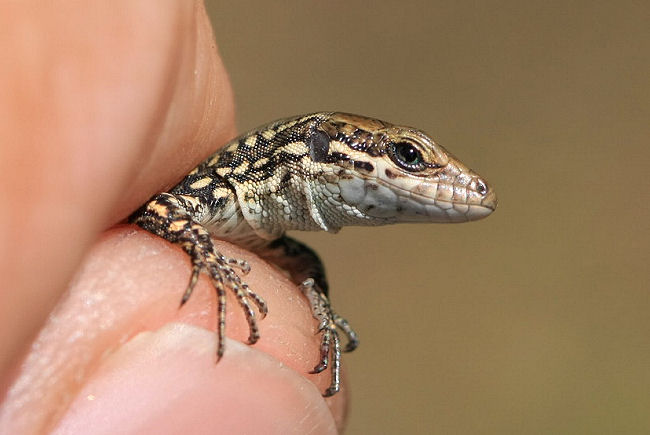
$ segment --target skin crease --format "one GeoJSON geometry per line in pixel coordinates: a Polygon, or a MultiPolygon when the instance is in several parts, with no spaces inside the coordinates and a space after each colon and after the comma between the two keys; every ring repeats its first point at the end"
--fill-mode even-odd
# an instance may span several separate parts
{"type": "MultiPolygon", "coordinates": [[[[223,361],[214,365],[215,329],[214,293],[203,278],[194,296],[181,311],[177,306],[190,274],[189,261],[181,250],[132,226],[121,225],[104,232],[156,192],[172,186],[189,170],[235,134],[232,92],[202,3],[137,1],[119,3],[106,1],[70,5],[17,1],[6,5],[0,19],[2,53],[11,53],[0,58],[0,120],[0,199],[0,273],[4,280],[0,293],[0,389],[4,398],[0,408],[0,433],[84,432],[89,426],[96,433],[109,432],[119,425],[121,433],[203,433],[242,427],[268,433],[307,432],[334,433],[344,425],[345,391],[325,401],[320,395],[329,382],[328,374],[308,375],[318,357],[318,337],[305,300],[283,274],[248,253],[226,243],[216,244],[224,253],[249,260],[253,270],[245,279],[269,302],[270,314],[260,322],[262,338],[253,348],[229,341],[223,361]]],[[[245,342],[248,328],[234,298],[229,296],[227,336],[245,342]]]]}

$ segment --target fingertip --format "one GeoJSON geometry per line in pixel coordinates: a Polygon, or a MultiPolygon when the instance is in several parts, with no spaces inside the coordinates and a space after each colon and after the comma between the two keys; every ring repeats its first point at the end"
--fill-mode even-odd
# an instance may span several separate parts
{"type": "Polygon", "coordinates": [[[160,434],[195,433],[337,433],[336,420],[315,386],[303,377],[268,355],[233,340],[227,339],[227,353],[217,365],[207,356],[215,352],[216,343],[214,335],[204,329],[189,325],[173,323],[153,332],[144,332],[135,337],[104,361],[82,390],[54,432],[58,434],[79,433],[110,434],[119,426],[121,433],[156,433],[160,434]]]}
{"type": "MultiPolygon", "coordinates": [[[[34,344],[15,383],[0,410],[0,433],[17,433],[42,432],[53,422],[63,422],[79,400],[91,402],[79,410],[79,418],[100,419],[106,410],[106,420],[115,417],[108,407],[97,408],[95,381],[106,370],[115,374],[102,385],[108,390],[110,381],[115,380],[118,393],[110,397],[117,402],[120,395],[134,394],[144,406],[154,406],[161,399],[154,394],[146,395],[147,384],[138,383],[157,373],[158,386],[152,385],[154,393],[175,395],[174,385],[184,383],[189,370],[205,371],[216,366],[216,309],[214,293],[207,280],[200,279],[193,296],[182,309],[178,310],[178,302],[191,270],[185,254],[159,238],[125,225],[107,232],[99,243],[91,250],[65,298],[57,308],[34,344]],[[171,329],[171,339],[160,338],[152,347],[137,345],[145,338],[154,337],[169,324],[181,323],[193,325],[209,337],[209,343],[192,348],[191,343],[201,341],[183,329],[171,329]],[[139,369],[118,370],[111,365],[143,357],[147,363],[132,364],[139,369]],[[168,354],[180,358],[189,358],[189,363],[164,361],[168,354]],[[165,350],[166,339],[181,350],[165,350]],[[169,368],[164,372],[156,372],[158,365],[169,368]],[[161,390],[163,384],[170,384],[170,390],[161,390]]],[[[345,391],[325,400],[320,394],[329,386],[329,374],[307,375],[318,358],[318,337],[313,334],[314,322],[306,302],[295,287],[275,269],[232,245],[218,242],[218,248],[228,256],[248,259],[252,265],[249,283],[270,305],[269,317],[261,325],[261,338],[254,348],[228,340],[224,356],[217,366],[229,367],[228,359],[241,347],[255,352],[246,355],[265,354],[266,365],[248,366],[243,361],[231,365],[231,370],[249,372],[256,366],[259,375],[236,375],[222,369],[208,376],[229,378],[243,376],[253,384],[246,391],[238,384],[228,387],[255,395],[255,382],[264,386],[265,372],[279,366],[302,379],[298,383],[274,381],[290,389],[310,389],[309,402],[294,406],[302,412],[312,413],[311,407],[323,406],[330,409],[330,416],[338,427],[342,427],[346,414],[345,391]]],[[[243,341],[249,332],[249,326],[232,296],[228,313],[228,335],[243,341]]],[[[220,404],[223,398],[206,391],[206,400],[214,404],[220,404]]],[[[275,387],[276,396],[266,395],[276,401],[291,394],[275,387]]],[[[173,414],[182,413],[183,402],[174,402],[173,414]]],[[[204,382],[197,374],[196,385],[204,382]]],[[[190,400],[188,407],[196,406],[190,400]]]]}

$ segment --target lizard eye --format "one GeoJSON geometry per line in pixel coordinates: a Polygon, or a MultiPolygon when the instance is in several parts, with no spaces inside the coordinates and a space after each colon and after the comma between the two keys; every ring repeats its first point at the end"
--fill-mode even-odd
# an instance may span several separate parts
{"type": "Polygon", "coordinates": [[[389,156],[397,165],[406,170],[411,171],[421,171],[427,166],[420,151],[413,145],[407,142],[399,142],[392,144],[389,148],[389,156]]]}

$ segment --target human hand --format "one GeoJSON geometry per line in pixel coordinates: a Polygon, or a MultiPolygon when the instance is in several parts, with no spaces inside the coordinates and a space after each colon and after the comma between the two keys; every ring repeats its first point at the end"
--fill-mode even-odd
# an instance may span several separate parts
{"type": "MultiPolygon", "coordinates": [[[[318,359],[318,339],[306,300],[282,274],[250,254],[223,242],[216,245],[224,254],[248,260],[253,270],[245,280],[269,303],[270,313],[260,324],[262,339],[252,348],[229,339],[223,360],[215,365],[215,318],[214,293],[203,278],[189,302],[180,311],[178,305],[190,274],[189,260],[179,249],[132,226],[120,225],[98,236],[100,231],[119,221],[156,192],[173,185],[199,161],[234,135],[232,94],[202,3],[139,1],[116,6],[114,2],[66,5],[17,3],[6,6],[2,19],[4,53],[0,86],[5,97],[0,100],[0,171],[1,177],[0,256],[4,286],[0,295],[0,387],[9,391],[0,407],[0,433],[39,433],[56,428],[60,432],[129,433],[227,432],[233,430],[328,433],[342,425],[345,408],[344,393],[325,400],[319,395],[329,384],[328,374],[306,375],[318,359]]],[[[229,298],[227,336],[244,341],[249,331],[234,298],[229,298]]]]}

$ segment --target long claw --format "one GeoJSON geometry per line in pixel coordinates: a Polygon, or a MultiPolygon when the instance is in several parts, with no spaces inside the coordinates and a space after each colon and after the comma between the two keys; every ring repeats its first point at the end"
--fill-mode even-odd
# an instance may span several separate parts
{"type": "Polygon", "coordinates": [[[333,339],[334,347],[332,351],[331,372],[331,376],[330,387],[324,392],[324,396],[328,397],[336,393],[340,390],[340,360],[341,358],[340,343],[338,335],[335,330],[332,335],[333,339]]]}
{"type": "Polygon", "coordinates": [[[310,373],[314,374],[319,373],[326,369],[329,364],[330,343],[331,337],[331,331],[328,330],[323,332],[320,348],[320,358],[319,362],[310,373]]]}
{"type": "Polygon", "coordinates": [[[188,301],[198,280],[200,273],[202,267],[200,263],[194,263],[192,267],[192,272],[188,286],[185,291],[182,297],[180,304],[181,307],[188,301]]]}
{"type": "Polygon", "coordinates": [[[351,351],[355,349],[359,342],[357,334],[348,323],[345,319],[339,316],[332,310],[328,299],[315,283],[315,279],[305,279],[301,284],[301,289],[309,301],[311,306],[313,317],[319,321],[318,331],[322,335],[319,362],[310,373],[319,373],[330,367],[331,374],[331,380],[329,388],[324,392],[324,396],[330,396],[338,392],[340,388],[340,380],[341,346],[337,327],[345,333],[348,341],[344,351],[351,351]]]}
{"type": "Polygon", "coordinates": [[[213,277],[212,281],[215,286],[217,293],[217,309],[218,315],[217,334],[218,338],[217,357],[217,363],[222,357],[225,350],[225,334],[226,312],[226,294],[221,277],[217,278],[213,277]]]}
{"type": "Polygon", "coordinates": [[[253,300],[257,307],[260,315],[260,319],[264,319],[268,313],[268,307],[264,299],[251,290],[249,286],[245,282],[242,286],[243,290],[246,292],[247,296],[253,300]]]}
{"type": "Polygon", "coordinates": [[[347,339],[347,343],[345,349],[344,347],[344,352],[352,352],[357,348],[359,344],[359,340],[358,335],[349,324],[347,320],[337,315],[334,315],[334,321],[337,327],[338,327],[345,332],[347,339]]]}

